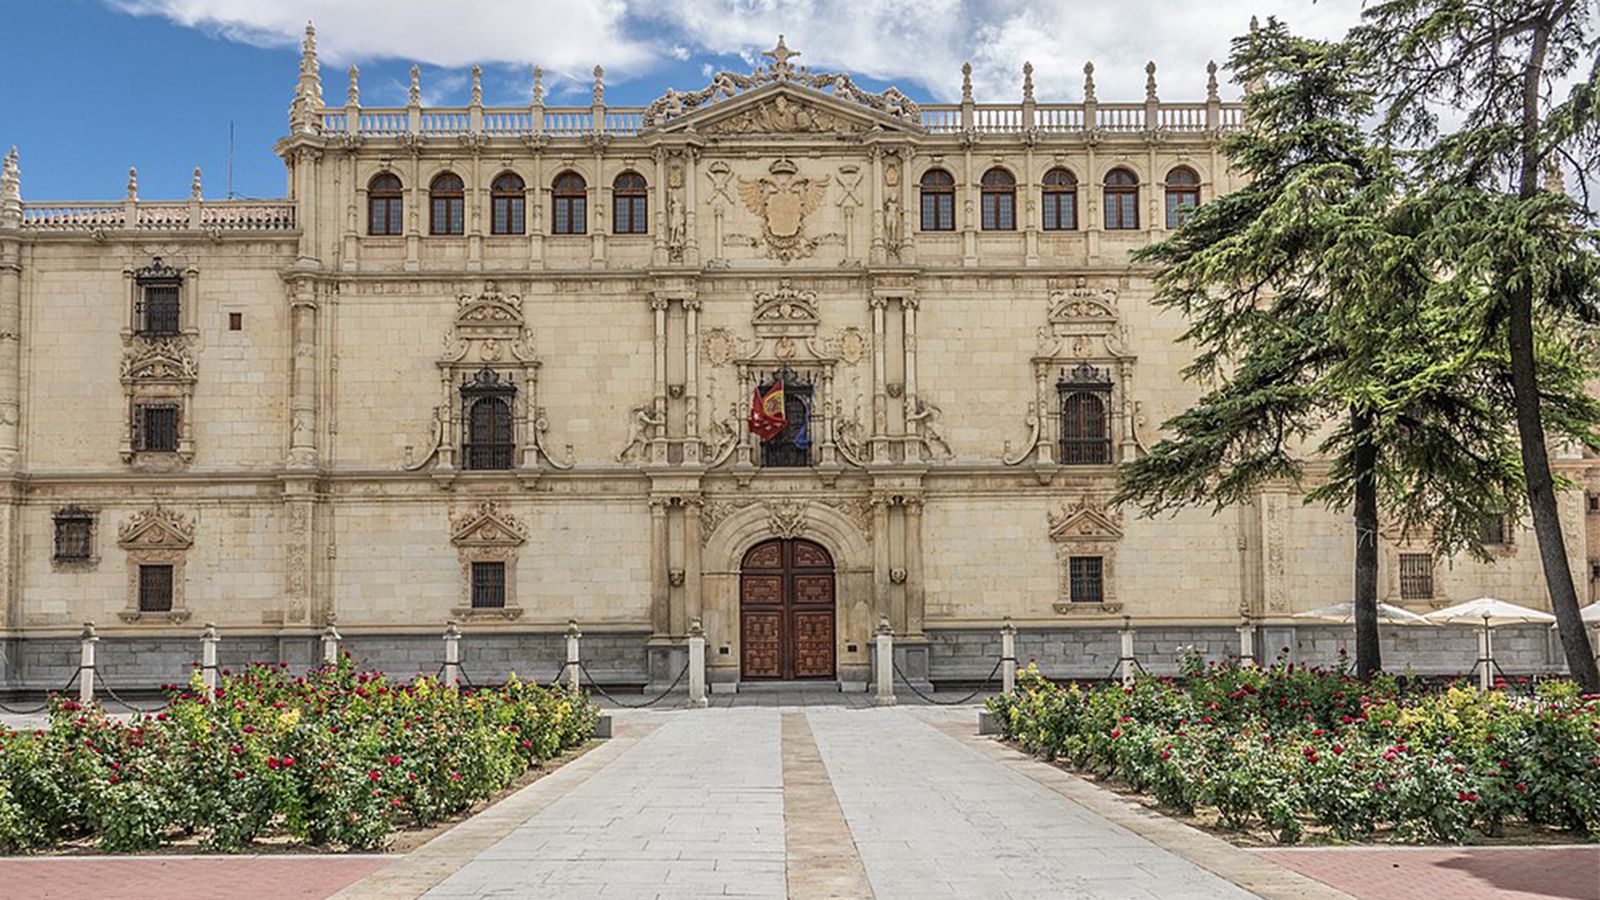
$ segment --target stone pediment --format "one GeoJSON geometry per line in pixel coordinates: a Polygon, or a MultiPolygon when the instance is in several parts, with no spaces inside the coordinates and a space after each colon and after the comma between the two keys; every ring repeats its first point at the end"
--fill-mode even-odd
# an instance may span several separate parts
{"type": "Polygon", "coordinates": [[[498,332],[519,332],[525,325],[520,296],[503,294],[492,288],[478,294],[464,294],[459,296],[456,323],[457,329],[465,333],[483,330],[498,332]]]}
{"type": "Polygon", "coordinates": [[[733,98],[708,105],[673,119],[659,127],[663,133],[692,132],[709,135],[751,136],[760,135],[857,135],[876,130],[922,132],[920,125],[853,102],[847,102],[822,91],[785,82],[763,85],[733,98]]]}
{"type": "Polygon", "coordinates": [[[527,542],[527,528],[523,523],[505,511],[498,503],[487,501],[452,521],[452,543],[458,547],[498,547],[519,546],[527,542]]]}
{"type": "Polygon", "coordinates": [[[180,339],[170,338],[141,342],[139,346],[125,354],[121,368],[121,376],[124,383],[139,382],[193,382],[197,377],[197,365],[180,339]]]}
{"type": "Polygon", "coordinates": [[[798,336],[807,337],[815,335],[820,319],[816,291],[796,289],[788,278],[784,278],[775,291],[761,291],[756,293],[753,323],[757,335],[763,337],[798,336]]]}
{"type": "Polygon", "coordinates": [[[174,511],[157,507],[139,512],[119,527],[118,545],[125,549],[186,549],[192,545],[194,534],[194,525],[174,511]]]}
{"type": "Polygon", "coordinates": [[[1123,533],[1119,523],[1120,515],[1091,498],[1085,497],[1074,503],[1066,505],[1060,513],[1052,513],[1048,516],[1050,538],[1056,542],[1079,541],[1099,541],[1119,539],[1123,533]]]}

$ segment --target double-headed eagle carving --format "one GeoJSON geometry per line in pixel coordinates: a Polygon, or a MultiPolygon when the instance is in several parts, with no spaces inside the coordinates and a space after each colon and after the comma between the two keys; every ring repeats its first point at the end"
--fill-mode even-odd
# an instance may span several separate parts
{"type": "Polygon", "coordinates": [[[771,176],[752,180],[740,177],[738,189],[741,198],[748,209],[763,220],[763,236],[769,255],[785,262],[808,256],[814,251],[817,242],[805,236],[805,217],[819,208],[826,195],[831,176],[816,178],[800,176],[794,162],[781,158],[770,167],[771,176]]]}

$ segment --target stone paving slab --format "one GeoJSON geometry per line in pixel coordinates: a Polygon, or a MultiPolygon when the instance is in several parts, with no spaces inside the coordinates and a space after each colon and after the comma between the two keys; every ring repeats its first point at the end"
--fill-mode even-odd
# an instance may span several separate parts
{"type": "Polygon", "coordinates": [[[1600,900],[1600,846],[1564,847],[1477,847],[1289,848],[1252,851],[1259,856],[1333,886],[1363,900],[1434,900],[1447,897],[1453,900],[1552,900],[1600,900]]]}

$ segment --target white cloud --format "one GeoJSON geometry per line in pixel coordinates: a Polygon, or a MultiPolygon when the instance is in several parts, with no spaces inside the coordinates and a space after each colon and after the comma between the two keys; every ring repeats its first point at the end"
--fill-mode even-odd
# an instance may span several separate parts
{"type": "Polygon", "coordinates": [[[941,100],[959,98],[962,62],[971,60],[976,98],[999,101],[1020,98],[1022,63],[1033,62],[1037,97],[1042,101],[1080,98],[1083,62],[1095,61],[1098,94],[1103,101],[1143,99],[1145,61],[1156,61],[1161,95],[1171,100],[1203,97],[1207,60],[1226,60],[1230,39],[1246,29],[1251,15],[1279,15],[1297,31],[1333,37],[1357,20],[1361,0],[1220,0],[1205,4],[1185,0],[605,0],[456,0],[461,9],[442,16],[434,0],[105,0],[131,13],[156,15],[252,44],[286,45],[296,41],[307,18],[317,22],[320,50],[331,64],[374,58],[411,59],[447,68],[475,63],[540,64],[553,74],[586,84],[593,64],[605,65],[608,81],[647,76],[657,64],[700,56],[734,56],[756,62],[782,32],[802,64],[898,83],[941,100]]]}

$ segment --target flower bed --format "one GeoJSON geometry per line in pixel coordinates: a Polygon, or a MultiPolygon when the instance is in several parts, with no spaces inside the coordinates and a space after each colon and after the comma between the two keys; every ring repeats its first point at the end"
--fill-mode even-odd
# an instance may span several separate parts
{"type": "Polygon", "coordinates": [[[1509,824],[1560,828],[1579,835],[1600,834],[1600,698],[1582,698],[1570,682],[1548,682],[1531,698],[1454,686],[1439,694],[1403,695],[1389,677],[1364,686],[1348,677],[1281,664],[1267,669],[1191,665],[1183,679],[1140,678],[1131,686],[1061,687],[1043,679],[1033,667],[1019,674],[1017,693],[989,701],[1002,735],[1035,755],[1121,782],[1181,814],[1201,813],[1229,831],[1264,831],[1283,844],[1299,841],[1310,828],[1339,840],[1364,840],[1377,834],[1404,841],[1461,843],[1474,830],[1497,836],[1509,824]]]}
{"type": "Polygon", "coordinates": [[[59,697],[52,700],[50,728],[26,733],[0,729],[0,851],[17,852],[92,839],[106,852],[144,851],[176,841],[198,840],[202,849],[232,852],[266,836],[285,836],[315,845],[365,849],[381,846],[395,829],[426,826],[489,798],[530,769],[589,739],[599,713],[591,703],[558,689],[513,682],[497,689],[457,690],[425,677],[402,685],[375,674],[357,674],[347,661],[294,678],[280,666],[254,665],[239,674],[225,674],[213,698],[196,685],[168,688],[169,708],[125,722],[108,719],[102,709],[59,697]]]}

